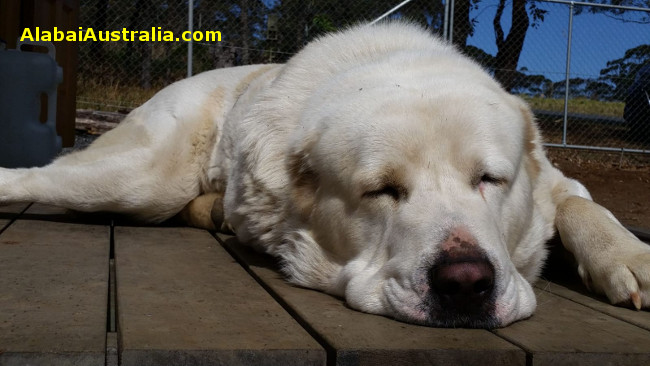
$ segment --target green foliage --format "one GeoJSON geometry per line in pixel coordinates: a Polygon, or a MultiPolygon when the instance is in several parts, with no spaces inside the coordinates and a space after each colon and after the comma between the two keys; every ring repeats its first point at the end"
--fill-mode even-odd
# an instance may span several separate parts
{"type": "Polygon", "coordinates": [[[613,85],[616,95],[624,96],[634,80],[635,75],[642,66],[650,62],[650,44],[646,44],[627,50],[622,58],[616,59],[608,62],[606,67],[600,71],[601,78],[600,79],[613,85]]]}
{"type": "MultiPolygon", "coordinates": [[[[614,18],[628,22],[643,23],[650,23],[650,14],[646,12],[631,12],[616,8],[608,8],[591,6],[593,7],[575,7],[576,14],[580,14],[584,11],[592,13],[603,13],[614,18]]],[[[643,8],[647,9],[650,8],[650,0],[593,0],[589,2],[600,4],[619,6],[643,8]]]]}
{"type": "MultiPolygon", "coordinates": [[[[320,35],[337,29],[341,29],[362,22],[370,21],[380,16],[387,10],[396,5],[395,0],[359,0],[355,1],[341,0],[321,0],[317,1],[283,0],[271,10],[280,16],[278,39],[270,44],[279,52],[274,57],[273,62],[284,62],[307,43],[320,35]]],[[[434,33],[439,32],[442,26],[443,5],[442,1],[418,0],[413,0],[394,14],[390,18],[402,18],[422,24],[434,33]]]]}
{"type": "Polygon", "coordinates": [[[493,69],[495,66],[495,57],[492,55],[479,48],[474,46],[468,45],[463,49],[463,53],[468,56],[472,58],[484,67],[488,69],[493,69]]]}

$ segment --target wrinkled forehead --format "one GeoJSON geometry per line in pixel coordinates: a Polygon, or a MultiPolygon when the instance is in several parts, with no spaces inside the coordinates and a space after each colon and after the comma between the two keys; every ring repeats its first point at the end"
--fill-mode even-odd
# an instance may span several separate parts
{"type": "Polygon", "coordinates": [[[310,129],[314,129],[319,137],[313,157],[326,166],[331,156],[339,156],[336,166],[363,167],[369,168],[390,161],[393,165],[416,164],[420,165],[452,160],[453,166],[474,165],[481,161],[490,160],[508,161],[513,167],[517,165],[523,149],[525,125],[521,111],[511,97],[478,86],[468,87],[456,87],[449,90],[419,89],[408,85],[386,85],[381,87],[352,91],[331,96],[319,106],[310,123],[310,129]]]}

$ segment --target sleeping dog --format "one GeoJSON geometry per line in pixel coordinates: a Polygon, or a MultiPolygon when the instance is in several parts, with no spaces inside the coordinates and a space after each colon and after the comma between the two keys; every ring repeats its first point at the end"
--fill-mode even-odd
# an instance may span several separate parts
{"type": "Polygon", "coordinates": [[[636,239],[605,209],[591,201],[588,191],[577,181],[567,178],[547,161],[531,110],[522,100],[509,94],[477,64],[416,26],[400,23],[388,23],[360,26],[317,39],[283,65],[256,65],[210,71],[170,85],[134,111],[115,129],[102,136],[86,150],[62,156],[46,167],[27,169],[0,169],[0,203],[36,201],[82,211],[106,211],[126,214],[144,222],[157,223],[178,215],[190,226],[234,231],[239,241],[281,258],[287,281],[344,297],[352,308],[420,325],[497,328],[531,315],[537,305],[531,285],[537,279],[547,254],[544,243],[558,231],[565,246],[576,256],[580,277],[596,292],[606,294],[612,303],[625,303],[638,309],[650,307],[650,247],[636,239]]]}

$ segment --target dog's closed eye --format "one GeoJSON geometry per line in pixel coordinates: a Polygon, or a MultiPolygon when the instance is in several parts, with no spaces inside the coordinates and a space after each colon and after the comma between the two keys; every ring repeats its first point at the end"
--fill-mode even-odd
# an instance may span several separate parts
{"type": "Polygon", "coordinates": [[[504,178],[500,178],[487,173],[485,173],[481,175],[479,182],[480,183],[488,184],[493,185],[500,185],[504,183],[506,183],[506,181],[504,178]]]}
{"type": "Polygon", "coordinates": [[[378,189],[367,191],[363,193],[363,198],[374,198],[389,197],[396,201],[403,197],[405,193],[403,188],[398,186],[390,185],[386,185],[378,189]]]}
{"type": "Polygon", "coordinates": [[[485,192],[488,187],[503,187],[507,185],[507,179],[498,177],[494,175],[487,173],[482,173],[476,177],[478,178],[473,179],[472,185],[479,193],[480,191],[481,196],[485,199],[485,192]]]}

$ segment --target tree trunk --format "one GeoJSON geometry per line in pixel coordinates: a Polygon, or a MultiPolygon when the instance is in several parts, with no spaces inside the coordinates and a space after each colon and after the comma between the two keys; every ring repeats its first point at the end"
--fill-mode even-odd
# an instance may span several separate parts
{"type": "Polygon", "coordinates": [[[494,76],[508,92],[517,84],[515,79],[518,63],[523,47],[527,31],[530,23],[528,13],[526,7],[526,0],[513,0],[512,9],[512,23],[509,33],[505,37],[501,24],[501,20],[505,6],[505,0],[499,0],[499,2],[493,24],[495,32],[496,43],[498,51],[495,60],[495,67],[494,76]]]}

